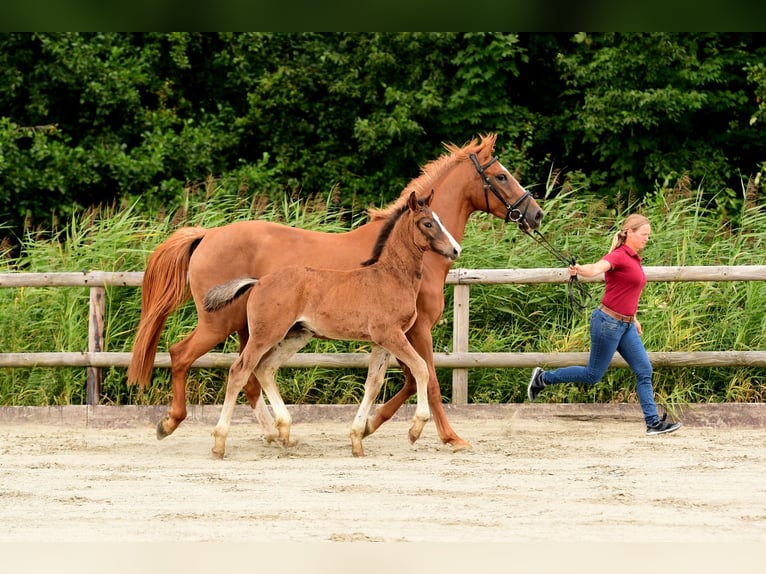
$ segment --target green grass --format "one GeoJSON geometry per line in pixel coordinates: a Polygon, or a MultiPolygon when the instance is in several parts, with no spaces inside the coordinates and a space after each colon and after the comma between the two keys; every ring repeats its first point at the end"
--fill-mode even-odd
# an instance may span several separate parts
{"type": "MultiPolygon", "coordinates": [[[[65,228],[27,236],[17,257],[5,252],[0,258],[0,271],[48,272],[93,270],[141,272],[151,251],[180,225],[216,226],[256,217],[301,227],[341,233],[366,220],[362,208],[352,213],[336,209],[331,192],[326,199],[304,202],[286,197],[277,203],[211,185],[181,198],[178,208],[147,213],[132,203],[78,214],[65,228]]],[[[753,199],[737,213],[723,215],[706,193],[678,186],[674,189],[659,189],[641,205],[626,205],[618,209],[582,191],[562,190],[541,201],[547,213],[542,232],[556,248],[587,263],[602,257],[609,245],[613,227],[630,211],[641,210],[653,222],[653,234],[645,253],[645,265],[761,265],[766,247],[766,211],[753,199]]],[[[766,350],[766,285],[762,282],[681,282],[647,284],[639,309],[648,351],[766,350]]],[[[571,310],[564,284],[539,285],[484,285],[471,287],[469,350],[476,352],[565,352],[588,351],[588,312],[571,310]]],[[[88,288],[1,288],[0,293],[0,352],[78,351],[87,348],[88,288]]],[[[766,394],[763,369],[739,368],[658,368],[654,378],[659,403],[761,401],[766,394]]],[[[470,219],[463,242],[464,253],[456,265],[463,268],[532,268],[561,266],[557,260],[514,227],[479,212],[470,219]]],[[[85,369],[65,368],[0,369],[0,405],[56,405],[85,403],[85,369]]],[[[283,369],[278,376],[284,399],[289,403],[357,403],[362,396],[365,373],[362,369],[283,369]]],[[[130,351],[140,312],[139,288],[107,288],[105,351],[130,351]]],[[[469,374],[469,402],[523,402],[530,369],[470,369],[469,374]]],[[[540,399],[558,402],[636,401],[632,373],[627,369],[611,369],[597,386],[561,385],[540,399]]],[[[157,368],[152,386],[144,390],[126,385],[124,368],[104,369],[104,404],[166,404],[170,397],[169,371],[157,368]]],[[[186,386],[190,404],[222,403],[226,370],[192,369],[186,386]]],[[[191,302],[171,315],[161,337],[161,352],[184,337],[197,323],[191,302]]],[[[445,315],[433,332],[436,352],[452,346],[452,287],[446,287],[445,315]]],[[[366,350],[365,343],[314,340],[303,350],[313,352],[346,352],[366,350]]],[[[401,387],[401,373],[391,370],[382,395],[387,399],[401,387]]],[[[445,400],[449,398],[450,370],[439,369],[445,400]]],[[[216,350],[232,352],[238,348],[233,336],[216,350]]],[[[587,287],[597,302],[603,286],[590,283],[587,287]]]]}

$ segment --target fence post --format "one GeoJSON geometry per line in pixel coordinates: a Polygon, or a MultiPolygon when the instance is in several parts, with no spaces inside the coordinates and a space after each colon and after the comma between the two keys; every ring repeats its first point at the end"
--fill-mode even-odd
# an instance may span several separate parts
{"type": "MultiPolygon", "coordinates": [[[[470,285],[466,284],[457,284],[454,286],[453,323],[453,352],[468,352],[469,305],[470,285]]],[[[455,368],[452,372],[452,404],[466,404],[468,397],[468,369],[460,368],[455,368]]]]}
{"type": "MultiPolygon", "coordinates": [[[[89,353],[102,352],[103,348],[104,319],[105,309],[105,287],[91,287],[90,291],[89,306],[89,325],[88,348],[89,353]]],[[[86,405],[97,405],[100,400],[103,377],[102,369],[99,367],[87,367],[86,400],[86,405]]]]}

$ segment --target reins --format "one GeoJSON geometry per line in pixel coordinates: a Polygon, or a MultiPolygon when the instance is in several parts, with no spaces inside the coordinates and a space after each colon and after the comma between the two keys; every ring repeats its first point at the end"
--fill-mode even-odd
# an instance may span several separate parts
{"type": "MultiPolygon", "coordinates": [[[[576,274],[571,275],[567,285],[568,295],[571,307],[576,310],[583,310],[590,306],[592,296],[584,285],[580,283],[576,274]]],[[[532,232],[525,228],[521,229],[536,242],[541,245],[558,260],[568,267],[576,264],[576,258],[574,255],[569,259],[561,252],[551,245],[545,237],[537,229],[532,232]]]]}
{"type": "MultiPolygon", "coordinates": [[[[576,264],[576,258],[572,255],[571,260],[566,258],[563,253],[554,248],[538,230],[534,230],[535,236],[530,232],[525,220],[528,203],[532,195],[529,191],[525,191],[515,203],[511,205],[493,184],[487,175],[485,170],[498,160],[498,156],[493,156],[483,167],[479,162],[476,154],[470,153],[470,158],[483,181],[486,206],[486,211],[490,212],[488,194],[490,190],[495,196],[506,208],[505,223],[513,222],[517,224],[519,229],[545,248],[560,261],[568,266],[576,264]],[[523,203],[527,204],[522,212],[519,208],[523,203]]],[[[571,275],[567,287],[570,304],[573,309],[580,310],[587,308],[592,297],[588,291],[579,281],[576,275],[571,275]]]]}

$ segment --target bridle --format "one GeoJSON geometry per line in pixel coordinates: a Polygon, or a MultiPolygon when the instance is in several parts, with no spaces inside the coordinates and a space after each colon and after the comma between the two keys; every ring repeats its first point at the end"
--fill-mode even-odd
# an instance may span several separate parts
{"type": "MultiPolygon", "coordinates": [[[[536,229],[531,233],[525,217],[532,194],[526,189],[524,193],[512,206],[492,183],[485,170],[498,160],[498,156],[493,156],[484,166],[480,164],[476,155],[472,153],[469,156],[484,183],[484,190],[486,205],[486,211],[490,213],[488,192],[492,191],[496,198],[501,201],[507,210],[505,218],[506,223],[512,221],[517,224],[520,230],[529,236],[536,242],[542,246],[561,262],[568,266],[576,264],[576,259],[573,255],[570,260],[562,253],[552,246],[542,234],[536,229]],[[522,204],[526,204],[523,212],[519,210],[522,204]]],[[[567,286],[570,304],[575,309],[585,309],[593,297],[579,281],[576,275],[571,275],[567,286]],[[579,291],[577,295],[574,290],[579,291]]]]}
{"type": "Polygon", "coordinates": [[[494,185],[489,178],[485,170],[498,160],[498,156],[493,156],[483,167],[475,154],[471,153],[469,156],[483,181],[483,186],[485,197],[486,207],[486,211],[490,212],[488,195],[489,190],[506,208],[505,224],[512,221],[518,225],[520,229],[524,230],[528,225],[525,218],[526,214],[532,194],[526,190],[516,202],[511,205],[494,185]],[[519,208],[525,203],[523,213],[519,208]]]}

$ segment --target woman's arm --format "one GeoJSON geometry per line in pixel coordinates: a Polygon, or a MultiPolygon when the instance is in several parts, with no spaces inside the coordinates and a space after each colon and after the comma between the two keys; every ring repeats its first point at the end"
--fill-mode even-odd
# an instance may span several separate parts
{"type": "Polygon", "coordinates": [[[594,263],[581,265],[579,264],[571,265],[569,269],[570,271],[570,275],[574,275],[578,274],[587,277],[592,277],[606,272],[611,268],[611,264],[606,259],[602,259],[594,263]]]}

